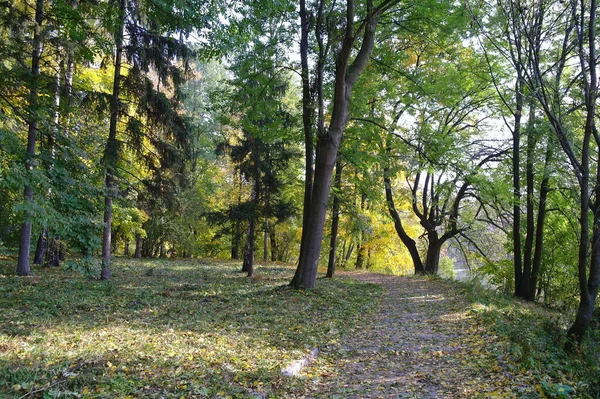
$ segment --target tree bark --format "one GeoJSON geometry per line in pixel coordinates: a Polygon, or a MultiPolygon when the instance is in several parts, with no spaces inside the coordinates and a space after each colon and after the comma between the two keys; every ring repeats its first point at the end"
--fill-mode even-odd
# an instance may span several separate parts
{"type": "MultiPolygon", "coordinates": [[[[42,42],[41,31],[44,18],[44,0],[37,0],[35,14],[35,31],[33,37],[33,44],[31,74],[31,83],[29,95],[29,104],[27,150],[27,159],[25,163],[25,168],[28,172],[32,170],[33,166],[33,160],[35,156],[39,113],[38,106],[40,63],[42,48],[42,42]]],[[[29,257],[30,253],[30,247],[32,223],[31,220],[32,216],[29,211],[25,211],[24,220],[20,232],[19,250],[16,274],[24,276],[31,274],[29,257]]],[[[33,202],[33,191],[30,185],[26,184],[24,190],[24,198],[27,203],[33,202]]]]}
{"type": "Polygon", "coordinates": [[[517,71],[517,81],[515,85],[516,101],[514,115],[512,158],[513,188],[513,255],[515,288],[514,292],[515,296],[519,296],[521,292],[523,271],[522,258],[522,252],[520,226],[521,220],[521,208],[520,203],[521,199],[520,170],[520,143],[521,117],[523,109],[523,93],[522,95],[523,81],[522,73],[519,68],[517,71]]]}
{"type": "Polygon", "coordinates": [[[577,30],[579,58],[583,76],[586,116],[580,166],[581,177],[580,184],[580,219],[581,227],[578,266],[578,277],[580,293],[580,301],[575,321],[568,331],[568,336],[573,337],[577,342],[581,342],[591,321],[600,282],[600,199],[600,168],[596,167],[596,183],[593,189],[595,203],[590,197],[590,160],[591,154],[590,145],[593,137],[597,146],[600,146],[600,142],[597,138],[595,122],[598,91],[596,47],[596,27],[597,0],[591,0],[589,7],[589,17],[588,26],[584,28],[584,19],[585,9],[579,9],[581,19],[577,30]],[[588,219],[590,208],[594,213],[591,238],[591,255],[589,261],[589,276],[588,271],[589,224],[588,219]]]}
{"type": "Polygon", "coordinates": [[[44,259],[47,248],[48,233],[48,229],[44,228],[40,234],[37,242],[35,255],[34,256],[34,264],[38,265],[42,265],[44,263],[44,259]]]}
{"type": "Polygon", "coordinates": [[[135,249],[134,258],[139,259],[141,258],[142,246],[141,244],[142,240],[141,235],[140,233],[136,233],[135,242],[135,249]]]}
{"type": "Polygon", "coordinates": [[[435,275],[438,273],[439,267],[441,248],[444,242],[437,237],[437,233],[434,231],[429,231],[427,235],[429,241],[428,244],[425,263],[424,267],[425,271],[425,274],[435,275]]]}
{"type": "MultiPolygon", "coordinates": [[[[358,245],[357,256],[355,264],[355,269],[359,270],[363,268],[365,259],[366,252],[365,239],[365,232],[361,224],[359,234],[359,241],[358,245]]],[[[366,195],[363,193],[361,193],[361,201],[360,206],[361,212],[364,211],[365,207],[366,195]]]]}
{"type": "Polygon", "coordinates": [[[543,249],[544,232],[547,204],[547,198],[549,191],[549,185],[550,173],[549,169],[553,151],[552,148],[552,143],[548,143],[547,145],[545,157],[544,174],[540,187],[539,203],[538,207],[537,216],[535,242],[535,248],[532,262],[531,277],[529,281],[530,285],[528,295],[525,299],[529,301],[534,301],[536,296],[538,282],[538,278],[540,273],[543,249]]]}
{"type": "Polygon", "coordinates": [[[384,180],[386,199],[388,211],[394,222],[395,229],[399,237],[408,250],[413,262],[415,274],[425,274],[426,270],[419,253],[416,243],[406,232],[403,227],[401,219],[395,207],[389,174],[389,170],[385,167],[384,172],[384,180]]]}
{"type": "Polygon", "coordinates": [[[252,216],[249,221],[243,262],[242,271],[247,273],[247,277],[252,277],[254,273],[254,257],[255,249],[256,227],[256,209],[257,209],[260,196],[260,177],[257,172],[255,174],[252,191],[252,202],[254,210],[252,216]]]}
{"type": "Polygon", "coordinates": [[[307,244],[307,230],[304,226],[308,226],[309,218],[311,211],[311,201],[313,186],[313,156],[314,158],[312,119],[313,112],[312,101],[310,90],[309,63],[308,56],[309,46],[308,42],[309,26],[309,18],[305,0],[300,0],[301,39],[300,44],[301,68],[302,94],[302,113],[304,137],[305,149],[305,175],[303,205],[303,228],[301,238],[299,261],[299,266],[292,281],[291,286],[295,285],[294,281],[300,278],[300,267],[307,244]]]}
{"type": "Polygon", "coordinates": [[[114,175],[116,171],[116,166],[118,154],[117,135],[117,126],[119,117],[120,105],[119,97],[120,93],[121,70],[123,50],[123,38],[126,14],[126,0],[120,0],[119,21],[118,31],[115,40],[116,47],[115,64],[112,95],[110,101],[110,118],[109,135],[105,152],[106,169],[105,184],[105,200],[104,223],[102,250],[102,267],[100,279],[105,280],[109,279],[111,275],[110,265],[111,261],[112,205],[115,187],[114,175]]]}
{"type": "Polygon", "coordinates": [[[342,166],[340,158],[336,161],[335,178],[335,184],[336,192],[333,199],[332,212],[332,221],[330,243],[330,248],[326,278],[333,278],[335,272],[337,245],[337,239],[339,226],[340,206],[341,185],[342,175],[342,166]]]}
{"type": "Polygon", "coordinates": [[[348,117],[348,106],[352,88],[354,84],[366,66],[373,49],[375,30],[381,10],[374,11],[369,7],[368,14],[363,26],[364,32],[361,47],[351,65],[350,57],[353,52],[357,36],[354,31],[354,4],[353,0],[347,0],[346,24],[345,35],[341,49],[337,57],[332,114],[329,127],[326,134],[318,138],[317,145],[317,152],[310,204],[310,212],[303,225],[303,240],[305,245],[301,248],[298,267],[290,285],[295,288],[314,288],[315,284],[319,257],[324,230],[325,219],[332,174],[339,146],[348,117]]]}

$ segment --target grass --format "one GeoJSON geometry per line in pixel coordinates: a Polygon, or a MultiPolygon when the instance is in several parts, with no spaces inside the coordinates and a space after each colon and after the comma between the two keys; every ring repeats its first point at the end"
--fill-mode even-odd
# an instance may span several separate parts
{"type": "Polygon", "coordinates": [[[238,272],[239,263],[195,260],[146,260],[116,259],[111,281],[96,281],[57,269],[35,269],[33,277],[14,277],[14,259],[0,259],[0,398],[190,398],[268,398],[291,397],[310,381],[305,377],[281,377],[281,369],[293,361],[305,357],[314,346],[325,350],[365,322],[381,294],[377,286],[344,279],[320,280],[317,289],[310,291],[295,291],[286,287],[293,274],[293,268],[278,265],[260,266],[256,279],[248,279],[238,272]]]}
{"type": "Polygon", "coordinates": [[[600,321],[597,316],[588,331],[583,343],[575,349],[567,341],[566,330],[574,317],[550,310],[538,305],[526,302],[486,290],[475,284],[466,284],[463,290],[473,304],[473,315],[482,323],[503,339],[504,345],[497,353],[511,374],[524,376],[536,390],[539,398],[575,398],[596,399],[600,398],[600,321]]]}

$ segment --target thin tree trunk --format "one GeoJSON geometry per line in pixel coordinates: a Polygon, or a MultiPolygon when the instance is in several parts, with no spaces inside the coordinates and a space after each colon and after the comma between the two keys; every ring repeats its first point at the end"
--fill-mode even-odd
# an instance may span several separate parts
{"type": "Polygon", "coordinates": [[[134,258],[139,259],[141,258],[142,247],[141,243],[142,241],[141,234],[139,233],[137,233],[135,239],[135,249],[134,258]]]}
{"type": "Polygon", "coordinates": [[[114,190],[114,175],[116,171],[116,167],[118,154],[117,135],[117,129],[120,107],[119,101],[120,91],[121,72],[123,49],[123,39],[126,11],[126,0],[120,0],[119,28],[115,41],[116,46],[115,65],[113,84],[113,89],[110,101],[110,118],[109,135],[106,147],[105,156],[106,165],[105,188],[105,198],[104,227],[102,249],[102,267],[100,279],[104,280],[110,279],[111,274],[110,266],[111,260],[112,207],[114,190]]]}
{"type": "Polygon", "coordinates": [[[531,129],[535,121],[534,106],[530,103],[529,110],[529,128],[527,133],[526,156],[526,226],[525,241],[523,257],[523,267],[522,280],[519,293],[520,298],[528,299],[531,295],[532,258],[534,241],[536,233],[535,218],[534,195],[535,178],[534,167],[534,155],[536,143],[535,134],[531,129]]]}
{"type": "Polygon", "coordinates": [[[415,241],[405,231],[400,217],[395,207],[389,174],[389,170],[385,167],[384,172],[384,179],[386,199],[388,211],[394,222],[395,229],[399,237],[408,250],[413,262],[415,274],[423,274],[426,272],[425,267],[422,261],[415,241]]]}
{"type": "Polygon", "coordinates": [[[44,259],[47,248],[48,233],[48,229],[44,228],[40,234],[37,242],[35,255],[34,258],[34,264],[38,265],[42,265],[44,263],[44,259]]]}
{"type": "Polygon", "coordinates": [[[332,223],[331,230],[330,247],[327,272],[325,277],[332,278],[335,272],[337,245],[337,240],[339,224],[340,208],[341,183],[342,177],[342,164],[340,159],[336,160],[335,179],[335,187],[336,191],[333,199],[332,212],[332,223]]]}
{"type": "Polygon", "coordinates": [[[130,254],[130,241],[128,240],[126,240],[124,246],[124,256],[129,256],[130,254]]]}
{"type": "Polygon", "coordinates": [[[544,231],[547,205],[547,196],[549,192],[549,182],[550,174],[549,169],[553,151],[552,150],[552,143],[548,143],[546,149],[544,171],[544,175],[540,187],[539,203],[538,208],[536,228],[535,247],[533,257],[529,291],[526,299],[529,301],[534,301],[536,296],[538,279],[540,273],[543,248],[544,231]]]}
{"type": "MultiPolygon", "coordinates": [[[[366,253],[365,238],[365,232],[361,225],[360,227],[359,236],[358,250],[355,265],[355,269],[362,269],[364,265],[365,257],[366,253]]],[[[364,211],[365,207],[366,195],[363,193],[361,193],[360,208],[361,212],[364,211]]]]}
{"type": "MultiPolygon", "coordinates": [[[[586,117],[581,156],[580,211],[581,230],[579,248],[578,271],[578,277],[580,293],[580,301],[575,321],[568,331],[568,335],[574,338],[577,342],[581,342],[591,321],[600,282],[600,200],[600,168],[596,167],[596,183],[593,189],[594,203],[590,197],[590,159],[592,152],[589,145],[597,133],[595,124],[597,95],[598,91],[596,47],[596,24],[597,0],[591,0],[589,7],[589,19],[587,27],[583,26],[585,9],[580,9],[581,17],[580,24],[577,29],[579,58],[582,70],[589,72],[583,74],[586,111],[586,117]],[[589,262],[589,277],[588,268],[589,224],[588,218],[590,208],[594,213],[591,240],[591,254],[589,262]]],[[[595,145],[600,145],[597,140],[595,145]]]]}
{"type": "Polygon", "coordinates": [[[520,203],[521,199],[520,174],[520,141],[521,119],[523,108],[523,95],[522,91],[523,83],[522,73],[519,68],[517,72],[517,80],[515,88],[516,96],[516,104],[514,114],[513,142],[512,157],[513,189],[513,254],[515,287],[514,296],[519,296],[521,292],[523,271],[520,227],[521,219],[521,210],[520,203]]]}
{"type": "Polygon", "coordinates": [[[252,192],[252,200],[254,211],[252,212],[252,216],[249,221],[248,230],[244,255],[242,271],[247,273],[247,277],[252,277],[254,273],[254,255],[255,249],[256,227],[256,210],[260,196],[260,185],[259,176],[255,175],[252,192]]]}
{"type": "MultiPolygon", "coordinates": [[[[40,63],[42,48],[41,28],[44,17],[43,6],[44,8],[44,0],[36,0],[35,20],[36,24],[33,39],[32,63],[31,68],[31,86],[29,94],[29,104],[27,150],[27,158],[25,167],[28,172],[32,170],[33,166],[33,160],[35,156],[39,113],[38,106],[40,63]]],[[[32,223],[31,220],[32,216],[29,211],[25,211],[23,224],[21,226],[17,267],[16,271],[18,275],[26,276],[31,274],[29,257],[30,253],[30,247],[32,223]]],[[[26,184],[24,190],[24,198],[27,203],[33,202],[33,191],[30,185],[26,184]]]]}
{"type": "Polygon", "coordinates": [[[264,263],[268,263],[269,231],[269,195],[268,190],[265,197],[265,216],[264,225],[263,248],[263,259],[264,263]]]}
{"type": "Polygon", "coordinates": [[[279,255],[278,254],[278,247],[276,237],[276,231],[275,226],[277,225],[273,225],[270,230],[269,234],[270,238],[271,254],[271,261],[275,262],[276,261],[283,261],[279,255]]]}

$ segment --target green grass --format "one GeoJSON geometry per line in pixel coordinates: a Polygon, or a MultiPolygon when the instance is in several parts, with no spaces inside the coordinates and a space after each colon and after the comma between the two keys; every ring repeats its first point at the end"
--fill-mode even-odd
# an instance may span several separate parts
{"type": "Polygon", "coordinates": [[[473,313],[478,320],[503,339],[504,345],[498,349],[498,355],[511,374],[524,376],[536,390],[540,398],[575,398],[596,399],[600,398],[600,326],[597,316],[590,328],[582,344],[575,348],[567,341],[566,331],[574,316],[566,315],[529,303],[483,289],[475,284],[466,284],[464,290],[467,296],[473,303],[473,313]]]}
{"type": "Polygon", "coordinates": [[[377,286],[344,279],[320,280],[315,291],[295,291],[286,287],[293,274],[293,268],[277,265],[258,267],[258,278],[250,280],[238,273],[239,263],[193,260],[172,261],[116,259],[111,281],[96,281],[57,269],[35,269],[33,277],[14,277],[14,259],[0,259],[0,397],[5,398],[123,398],[127,397],[160,398],[249,398],[288,397],[302,391],[307,378],[282,377],[279,372],[291,362],[304,357],[311,348],[333,345],[364,322],[382,292],[377,286]]]}

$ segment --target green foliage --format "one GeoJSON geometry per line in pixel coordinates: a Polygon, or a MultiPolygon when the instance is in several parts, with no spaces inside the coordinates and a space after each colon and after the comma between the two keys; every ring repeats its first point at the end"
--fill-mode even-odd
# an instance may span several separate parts
{"type": "Polygon", "coordinates": [[[443,256],[440,258],[438,274],[443,278],[454,280],[456,277],[456,273],[454,269],[454,260],[447,256],[443,256]]]}
{"type": "Polygon", "coordinates": [[[541,397],[554,398],[596,398],[600,393],[600,369],[597,360],[600,355],[600,325],[595,321],[588,335],[577,351],[568,350],[566,331],[569,320],[565,315],[486,290],[475,282],[465,286],[465,291],[470,300],[475,304],[473,314],[482,324],[489,325],[506,343],[506,353],[501,355],[510,373],[521,373],[526,372],[531,384],[535,387],[541,397]]]}
{"type": "Polygon", "coordinates": [[[93,279],[97,279],[100,274],[102,266],[99,258],[91,256],[89,256],[74,260],[69,260],[64,263],[64,270],[68,273],[79,273],[88,278],[93,279]]]}

